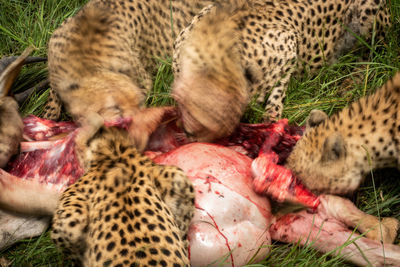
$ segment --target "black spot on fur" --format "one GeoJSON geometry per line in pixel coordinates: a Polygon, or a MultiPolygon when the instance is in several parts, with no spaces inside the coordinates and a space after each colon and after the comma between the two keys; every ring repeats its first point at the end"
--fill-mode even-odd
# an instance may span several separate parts
{"type": "Polygon", "coordinates": [[[112,251],[115,247],[115,241],[114,243],[113,241],[109,243],[106,248],[108,252],[109,251],[112,251]]]}
{"type": "Polygon", "coordinates": [[[135,256],[140,259],[146,258],[147,256],[147,255],[144,251],[140,250],[139,250],[135,252],[135,256]]]}

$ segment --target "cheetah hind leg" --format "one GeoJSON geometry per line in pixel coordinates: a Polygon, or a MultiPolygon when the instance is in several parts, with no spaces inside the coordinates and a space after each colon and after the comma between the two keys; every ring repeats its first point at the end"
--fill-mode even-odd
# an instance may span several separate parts
{"type": "Polygon", "coordinates": [[[187,236],[190,222],[194,215],[195,208],[194,204],[195,196],[193,185],[186,175],[180,168],[172,166],[159,166],[159,164],[155,170],[157,172],[155,176],[156,177],[155,184],[161,194],[162,199],[170,209],[173,215],[175,221],[181,233],[181,237],[187,247],[188,243],[187,236]]]}
{"type": "Polygon", "coordinates": [[[44,113],[42,116],[42,118],[50,120],[57,120],[60,118],[62,106],[61,102],[58,96],[54,90],[50,88],[49,93],[49,95],[46,103],[44,107],[44,113]]]}

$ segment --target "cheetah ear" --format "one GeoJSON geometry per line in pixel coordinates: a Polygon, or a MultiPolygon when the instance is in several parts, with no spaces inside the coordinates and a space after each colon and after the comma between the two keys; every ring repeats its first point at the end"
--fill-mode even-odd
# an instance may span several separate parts
{"type": "Polygon", "coordinates": [[[342,136],[338,133],[334,133],[326,138],[324,144],[322,154],[322,161],[324,162],[333,161],[337,160],[346,156],[346,151],[345,142],[342,136]]]}
{"type": "Polygon", "coordinates": [[[326,113],[320,110],[314,109],[310,112],[310,113],[306,121],[306,130],[310,129],[317,126],[327,119],[328,117],[326,113]]]}

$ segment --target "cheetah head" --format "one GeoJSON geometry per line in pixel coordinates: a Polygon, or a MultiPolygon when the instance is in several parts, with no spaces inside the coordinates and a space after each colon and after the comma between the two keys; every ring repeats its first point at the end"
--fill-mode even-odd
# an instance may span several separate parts
{"type": "Polygon", "coordinates": [[[241,91],[242,86],[239,81],[237,86],[229,86],[233,83],[228,83],[223,79],[219,79],[211,74],[206,77],[191,77],[191,79],[179,79],[179,81],[175,82],[172,95],[178,103],[178,107],[180,112],[184,130],[190,136],[196,141],[209,142],[231,134],[237,126],[248,102],[248,98],[247,93],[241,91]]]}
{"type": "Polygon", "coordinates": [[[355,167],[353,158],[355,157],[352,150],[348,149],[348,145],[345,138],[338,132],[326,129],[327,117],[322,111],[313,111],[308,119],[306,131],[303,137],[297,143],[287,160],[286,166],[301,180],[304,185],[317,194],[324,193],[343,195],[348,195],[354,192],[359,186],[363,178],[363,174],[361,169],[355,167]]]}

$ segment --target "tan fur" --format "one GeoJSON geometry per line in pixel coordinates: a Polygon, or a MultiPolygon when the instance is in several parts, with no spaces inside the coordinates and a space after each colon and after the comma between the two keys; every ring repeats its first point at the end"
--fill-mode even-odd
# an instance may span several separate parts
{"type": "MultiPolygon", "coordinates": [[[[390,25],[385,0],[349,1],[296,1],[292,0],[262,1],[223,0],[219,1],[154,1],[116,1],[92,0],[74,17],[68,20],[54,32],[49,44],[49,71],[51,84],[56,93],[51,94],[51,99],[58,95],[75,118],[85,115],[87,110],[98,112],[107,120],[109,116],[124,116],[139,108],[152,84],[151,77],[156,68],[155,57],[171,56],[173,41],[176,37],[173,64],[176,79],[173,92],[181,110],[186,131],[199,140],[208,141],[232,133],[252,96],[260,103],[264,103],[266,93],[271,92],[266,105],[265,119],[275,120],[281,116],[286,89],[292,74],[308,69],[313,73],[325,63],[330,63],[354,45],[357,40],[354,34],[369,36],[376,24],[376,41],[382,37],[384,26],[390,25]],[[194,14],[198,14],[189,26],[189,21],[194,14]]],[[[46,117],[59,113],[59,108],[49,105],[46,117]]]]}
{"type": "MultiPolygon", "coordinates": [[[[172,7],[169,0],[133,1],[118,1],[92,0],[87,4],[73,17],[66,20],[53,34],[49,43],[49,53],[48,58],[50,83],[53,91],[50,96],[53,102],[57,95],[65,105],[67,111],[78,121],[85,121],[85,116],[94,112],[98,113],[106,120],[112,120],[119,117],[139,116],[142,112],[142,108],[146,95],[152,87],[152,76],[157,69],[157,58],[171,57],[173,41],[181,29],[187,25],[193,15],[204,6],[212,2],[207,0],[187,2],[183,1],[172,1],[172,7]],[[171,7],[173,12],[171,21],[171,7]]],[[[60,110],[54,103],[49,103],[44,117],[56,118],[60,110]]],[[[134,126],[136,132],[147,131],[137,124],[134,126]]]]}
{"type": "Polygon", "coordinates": [[[22,120],[19,114],[19,108],[17,102],[11,97],[0,97],[0,167],[3,168],[8,162],[12,155],[16,154],[19,150],[20,142],[22,141],[23,125],[22,120]]]}
{"type": "Polygon", "coordinates": [[[189,133],[193,132],[200,136],[199,141],[215,139],[232,133],[239,121],[249,99],[248,93],[246,89],[247,85],[240,62],[241,58],[239,47],[240,37],[235,16],[246,8],[246,0],[235,5],[218,5],[203,19],[194,24],[190,35],[187,40],[186,45],[182,48],[180,66],[182,70],[174,84],[173,96],[177,101],[181,111],[185,129],[189,133]],[[219,105],[227,101],[231,105],[219,105]],[[203,55],[209,55],[205,61],[203,55]],[[222,116],[225,120],[221,121],[222,116]]]}
{"type": "Polygon", "coordinates": [[[264,103],[266,94],[270,93],[266,106],[265,120],[277,120],[282,114],[285,92],[292,74],[308,70],[313,74],[326,63],[332,63],[341,55],[353,47],[357,41],[355,34],[369,38],[376,24],[376,40],[382,39],[384,26],[390,25],[388,12],[385,1],[347,1],[343,0],[329,1],[309,1],[279,0],[277,1],[244,1],[226,1],[204,8],[193,20],[191,24],[180,34],[175,42],[175,49],[173,65],[176,76],[173,93],[180,106],[186,131],[192,134],[199,140],[211,140],[231,133],[237,125],[244,110],[253,96],[260,104],[264,103]]]}
{"type": "Polygon", "coordinates": [[[314,128],[309,129],[306,133],[297,143],[287,161],[287,165],[302,181],[307,187],[316,192],[339,194],[346,194],[351,193],[359,187],[363,180],[365,175],[369,173],[371,169],[394,166],[399,167],[400,137],[400,73],[397,73],[394,77],[372,95],[363,98],[324,121],[314,128]]]}
{"type": "Polygon", "coordinates": [[[52,222],[52,232],[51,236],[56,245],[63,249],[68,256],[79,261],[85,266],[117,266],[121,264],[125,266],[173,266],[189,266],[189,260],[187,254],[187,234],[190,221],[194,213],[194,192],[192,184],[183,171],[176,167],[156,165],[148,158],[140,154],[126,131],[114,127],[108,128],[102,127],[102,118],[98,115],[90,114],[87,119],[86,127],[91,128],[78,135],[77,144],[81,147],[77,151],[87,170],[85,174],[62,194],[52,222]]]}

